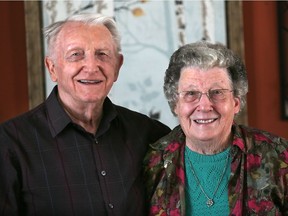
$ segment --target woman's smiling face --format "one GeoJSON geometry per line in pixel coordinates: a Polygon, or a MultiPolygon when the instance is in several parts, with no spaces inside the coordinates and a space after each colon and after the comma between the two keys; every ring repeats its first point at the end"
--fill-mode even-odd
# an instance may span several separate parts
{"type": "MultiPolygon", "coordinates": [[[[207,94],[202,94],[199,100],[191,102],[184,101],[184,99],[180,94],[175,108],[175,112],[177,115],[181,126],[186,136],[186,140],[189,142],[206,142],[206,141],[216,143],[227,140],[231,132],[231,126],[232,126],[235,114],[239,112],[240,108],[240,100],[234,97],[233,92],[227,90],[224,95],[223,99],[214,102],[207,97],[207,94]]],[[[190,67],[182,69],[179,81],[178,92],[189,91],[198,91],[204,93],[217,89],[226,89],[233,90],[231,80],[230,80],[226,69],[217,67],[206,70],[202,70],[198,68],[190,67]]]]}

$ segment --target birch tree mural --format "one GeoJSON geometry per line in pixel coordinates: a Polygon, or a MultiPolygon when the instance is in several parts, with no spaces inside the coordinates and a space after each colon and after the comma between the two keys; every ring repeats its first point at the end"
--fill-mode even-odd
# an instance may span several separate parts
{"type": "Polygon", "coordinates": [[[183,0],[175,0],[175,6],[176,8],[175,13],[177,22],[178,30],[178,35],[179,43],[178,47],[180,47],[186,44],[185,28],[186,28],[184,12],[184,9],[183,0]]]}
{"type": "Polygon", "coordinates": [[[44,19],[45,17],[44,23],[52,23],[58,20],[63,19],[73,14],[82,13],[86,13],[90,12],[101,13],[107,14],[112,16],[113,14],[113,1],[102,0],[86,1],[73,0],[57,1],[53,0],[49,0],[47,1],[43,1],[42,6],[44,19]]]}
{"type": "Polygon", "coordinates": [[[215,30],[215,22],[212,21],[216,18],[214,17],[215,15],[213,5],[213,1],[211,0],[201,0],[202,14],[202,16],[203,36],[202,40],[213,41],[214,43],[215,39],[215,38],[213,34],[215,30]]]}
{"type": "MultiPolygon", "coordinates": [[[[173,117],[163,92],[163,80],[165,71],[168,65],[169,59],[173,52],[182,45],[198,40],[218,41],[226,44],[225,4],[224,0],[201,0],[193,1],[177,0],[171,1],[165,0],[161,1],[149,0],[94,0],[90,1],[82,0],[68,0],[64,1],[46,0],[42,1],[44,27],[45,26],[57,20],[63,19],[72,14],[86,12],[102,13],[107,15],[114,16],[122,37],[121,41],[124,58],[124,63],[121,69],[119,78],[113,87],[109,95],[113,102],[120,105],[145,114],[151,117],[159,120],[168,125],[172,128],[178,124],[177,118],[173,117]],[[214,30],[217,22],[217,32],[214,30]]],[[[54,85],[50,80],[47,72],[46,75],[46,90],[48,96],[54,85]]]]}

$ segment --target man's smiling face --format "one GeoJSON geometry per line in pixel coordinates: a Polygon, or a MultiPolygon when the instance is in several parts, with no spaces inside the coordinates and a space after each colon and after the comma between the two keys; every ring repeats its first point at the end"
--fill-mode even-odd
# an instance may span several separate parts
{"type": "Polygon", "coordinates": [[[123,61],[123,58],[121,54],[117,53],[116,45],[109,30],[104,25],[91,26],[82,24],[78,22],[70,22],[63,27],[56,40],[53,52],[50,57],[46,58],[46,65],[49,71],[52,81],[57,82],[60,99],[67,104],[71,104],[72,101],[78,103],[91,103],[103,101],[110,91],[113,84],[117,79],[119,71],[123,61]]]}

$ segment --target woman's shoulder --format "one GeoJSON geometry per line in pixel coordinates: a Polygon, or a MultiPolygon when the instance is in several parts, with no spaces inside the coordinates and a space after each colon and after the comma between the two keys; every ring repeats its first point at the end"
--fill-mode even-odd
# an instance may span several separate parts
{"type": "Polygon", "coordinates": [[[239,138],[243,139],[244,142],[245,140],[246,145],[250,150],[255,151],[259,151],[263,152],[264,150],[267,151],[271,152],[272,151],[270,150],[275,151],[279,154],[280,154],[286,151],[288,155],[288,141],[285,137],[278,136],[270,132],[261,129],[240,125],[239,125],[236,133],[238,134],[239,138]]]}

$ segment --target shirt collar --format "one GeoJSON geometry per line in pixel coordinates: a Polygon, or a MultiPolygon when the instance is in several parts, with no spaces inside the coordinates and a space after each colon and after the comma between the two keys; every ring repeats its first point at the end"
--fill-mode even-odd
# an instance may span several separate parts
{"type": "MultiPolygon", "coordinates": [[[[107,96],[106,98],[103,105],[103,116],[100,123],[99,127],[96,133],[96,135],[97,137],[101,135],[108,130],[112,121],[117,117],[118,113],[116,108],[116,104],[115,106],[107,96]]],[[[118,122],[117,120],[116,122],[118,122]]]]}
{"type": "Polygon", "coordinates": [[[54,137],[58,134],[70,123],[71,123],[71,120],[67,113],[66,113],[61,105],[58,100],[58,90],[57,86],[55,86],[49,96],[46,101],[45,101],[49,118],[50,122],[49,127],[50,127],[50,131],[53,137],[54,137]]]}
{"type": "MultiPolygon", "coordinates": [[[[45,101],[49,118],[50,124],[49,122],[50,131],[53,137],[57,136],[68,124],[72,123],[72,121],[60,103],[58,97],[58,90],[57,86],[55,86],[46,101],[45,101]]],[[[115,105],[111,102],[109,98],[107,97],[104,102],[103,108],[104,110],[103,117],[100,124],[99,129],[97,132],[97,135],[101,135],[103,133],[109,128],[110,124],[110,123],[117,115],[117,113],[115,105]]]]}

